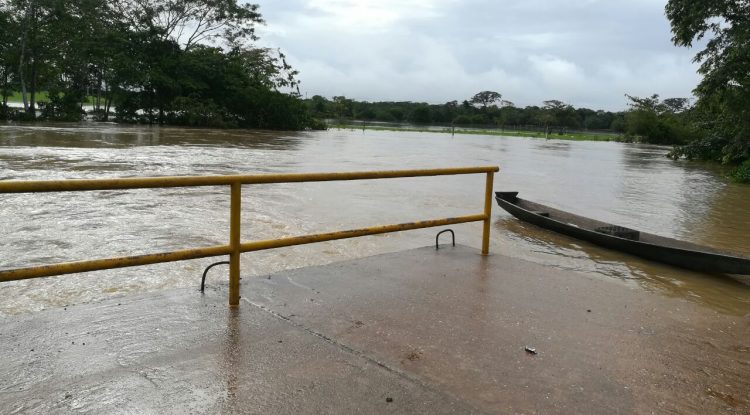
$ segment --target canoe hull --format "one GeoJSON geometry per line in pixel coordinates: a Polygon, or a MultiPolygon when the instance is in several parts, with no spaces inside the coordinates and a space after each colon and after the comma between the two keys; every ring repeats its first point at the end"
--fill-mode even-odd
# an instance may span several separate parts
{"type": "Polygon", "coordinates": [[[595,231],[592,224],[607,224],[564,212],[518,198],[511,192],[497,192],[496,200],[499,206],[517,218],[546,229],[612,249],[647,259],[701,272],[750,275],[750,258],[717,252],[709,248],[651,234],[640,233],[640,241],[611,235],[595,231]],[[533,211],[527,208],[531,206],[544,209],[533,211]],[[539,213],[549,213],[549,217],[539,213]]]}

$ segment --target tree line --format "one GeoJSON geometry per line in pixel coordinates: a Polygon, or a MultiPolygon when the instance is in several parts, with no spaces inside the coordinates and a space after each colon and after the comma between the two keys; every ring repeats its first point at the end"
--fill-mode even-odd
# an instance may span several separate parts
{"type": "Polygon", "coordinates": [[[263,21],[257,5],[231,0],[3,0],[0,4],[0,118],[61,120],[76,121],[84,117],[84,104],[89,105],[96,120],[223,127],[302,129],[309,124],[308,113],[297,92],[282,94],[282,90],[298,91],[297,72],[292,69],[279,50],[257,47],[255,29],[263,21]],[[23,110],[15,111],[6,104],[13,93],[21,95],[23,110]],[[47,98],[43,104],[38,101],[43,91],[47,98]]]}
{"type": "Polygon", "coordinates": [[[658,95],[643,98],[626,95],[629,109],[616,112],[575,107],[559,100],[546,100],[539,106],[517,107],[513,102],[502,99],[502,94],[494,91],[482,91],[460,102],[452,101],[442,104],[433,104],[409,102],[363,102],[336,95],[330,100],[318,95],[306,100],[311,116],[323,119],[372,121],[402,123],[492,127],[497,128],[535,129],[552,133],[579,130],[609,131],[623,135],[624,141],[636,141],[659,144],[683,144],[689,142],[695,134],[685,126],[692,109],[688,98],[671,98],[660,100],[658,95]]]}

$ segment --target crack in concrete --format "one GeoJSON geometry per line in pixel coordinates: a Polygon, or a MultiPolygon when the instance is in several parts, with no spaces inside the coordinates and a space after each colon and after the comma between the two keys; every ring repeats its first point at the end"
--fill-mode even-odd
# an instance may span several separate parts
{"type": "Polygon", "coordinates": [[[309,327],[295,321],[265,306],[253,302],[242,296],[241,300],[285,322],[314,336],[319,338],[343,351],[363,359],[397,376],[443,397],[452,400],[472,413],[490,414],[480,410],[455,396],[417,378],[412,376],[373,357],[362,351],[353,348],[309,327]]]}

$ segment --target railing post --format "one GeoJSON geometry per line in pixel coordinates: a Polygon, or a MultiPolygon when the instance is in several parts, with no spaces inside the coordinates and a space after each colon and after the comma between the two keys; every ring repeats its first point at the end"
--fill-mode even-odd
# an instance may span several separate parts
{"type": "Polygon", "coordinates": [[[240,295],[240,234],[241,212],[241,182],[236,182],[231,184],[230,221],[230,239],[229,244],[231,249],[230,258],[229,283],[229,305],[235,307],[239,305],[240,295]]]}
{"type": "Polygon", "coordinates": [[[489,255],[489,240],[491,220],[492,198],[493,183],[494,177],[494,172],[488,172],[486,179],[485,200],[484,213],[485,217],[483,225],[482,248],[482,255],[489,255]]]}

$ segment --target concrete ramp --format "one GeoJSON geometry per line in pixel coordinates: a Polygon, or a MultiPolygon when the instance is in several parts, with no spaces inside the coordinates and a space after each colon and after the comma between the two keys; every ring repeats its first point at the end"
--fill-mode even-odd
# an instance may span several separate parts
{"type": "Polygon", "coordinates": [[[226,286],[211,280],[205,296],[194,290],[174,290],[2,319],[1,323],[0,404],[1,413],[296,413],[427,413],[747,413],[750,409],[750,318],[720,314],[682,299],[667,298],[621,283],[529,263],[499,255],[483,257],[475,249],[460,246],[419,249],[243,279],[241,308],[232,311],[226,305],[226,286]]]}

